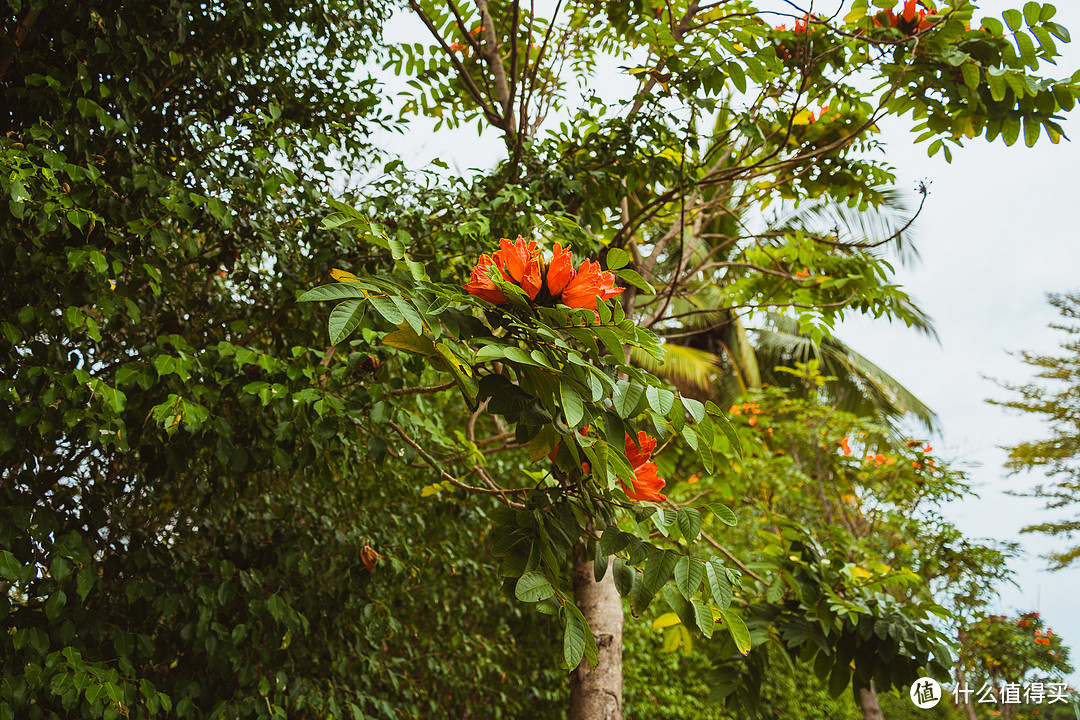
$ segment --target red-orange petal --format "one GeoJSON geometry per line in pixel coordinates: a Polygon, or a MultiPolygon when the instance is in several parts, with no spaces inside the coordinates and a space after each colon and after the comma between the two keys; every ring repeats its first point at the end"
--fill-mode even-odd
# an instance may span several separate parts
{"type": "Polygon", "coordinates": [[[575,275],[572,265],[572,255],[569,248],[562,248],[561,244],[556,243],[553,256],[547,270],[546,282],[549,293],[553,296],[558,296],[575,275]]]}

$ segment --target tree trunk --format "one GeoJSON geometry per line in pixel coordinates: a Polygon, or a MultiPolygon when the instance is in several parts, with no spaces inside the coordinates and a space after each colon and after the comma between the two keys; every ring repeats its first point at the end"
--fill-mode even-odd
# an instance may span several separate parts
{"type": "Polygon", "coordinates": [[[594,670],[585,659],[571,674],[569,720],[622,720],[622,634],[624,622],[622,600],[616,589],[611,568],[600,582],[595,582],[592,560],[586,558],[587,553],[579,546],[574,551],[573,587],[576,604],[583,614],[595,639],[598,650],[598,664],[594,670]]]}
{"type": "MultiPolygon", "coordinates": [[[[973,704],[970,699],[970,695],[966,693],[960,693],[958,697],[963,698],[963,709],[968,720],[978,720],[973,704]]],[[[956,672],[956,679],[958,688],[967,689],[966,680],[962,665],[958,661],[956,672]]],[[[963,635],[961,635],[961,641],[963,641],[963,635]]]]}
{"type": "Polygon", "coordinates": [[[872,682],[869,688],[860,689],[860,698],[863,715],[863,720],[884,720],[883,715],[873,683],[872,682]]]}

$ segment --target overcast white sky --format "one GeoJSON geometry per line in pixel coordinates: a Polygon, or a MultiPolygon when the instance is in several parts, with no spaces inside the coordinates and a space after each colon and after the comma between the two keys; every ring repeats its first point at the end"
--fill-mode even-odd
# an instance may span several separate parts
{"type": "MultiPolygon", "coordinates": [[[[922,262],[898,271],[898,279],[936,323],[941,345],[898,325],[866,320],[846,321],[837,332],[848,343],[891,373],[938,412],[943,433],[932,441],[938,453],[970,468],[970,477],[980,497],[953,504],[947,514],[971,537],[1021,541],[1027,554],[1012,564],[1019,587],[1001,587],[997,612],[1038,610],[1074,652],[1074,662],[1080,666],[1080,567],[1048,574],[1040,554],[1062,546],[1062,541],[1018,533],[1022,526],[1050,518],[1041,501],[1005,495],[1005,491],[1032,488],[1039,477],[1005,475],[1001,446],[1040,437],[1045,431],[1034,418],[1020,417],[985,403],[986,397],[1007,398],[988,377],[1019,383],[1029,380],[1032,370],[1008,354],[1016,350],[1054,353],[1062,337],[1047,327],[1058,315],[1045,301],[1046,292],[1080,291],[1080,239],[1075,212],[1080,204],[1080,121],[1080,107],[1062,126],[1078,142],[1053,145],[1043,137],[1034,149],[975,140],[955,152],[952,165],[926,155],[925,146],[913,146],[908,121],[893,121],[882,126],[889,149],[888,159],[897,169],[900,189],[912,190],[919,181],[929,181],[931,194],[917,225],[916,243],[922,262]]],[[[478,138],[475,127],[432,134],[418,122],[406,137],[385,135],[378,142],[401,154],[411,168],[420,168],[438,156],[457,171],[491,167],[504,156],[502,144],[494,134],[478,138]]],[[[387,40],[429,43],[424,28],[404,17],[390,21],[387,40]]],[[[1065,78],[1080,66],[1080,48],[1059,44],[1066,56],[1056,67],[1043,64],[1041,74],[1065,78]]],[[[1057,20],[1080,38],[1080,1],[1059,0],[1057,20]]],[[[983,0],[980,17],[1023,5],[1020,1],[983,0]]],[[[603,82],[633,88],[613,63],[603,82]]],[[[817,2],[816,8],[827,9],[837,4],[817,2]]],[[[1080,684],[1080,672],[1071,681],[1080,684]]]]}

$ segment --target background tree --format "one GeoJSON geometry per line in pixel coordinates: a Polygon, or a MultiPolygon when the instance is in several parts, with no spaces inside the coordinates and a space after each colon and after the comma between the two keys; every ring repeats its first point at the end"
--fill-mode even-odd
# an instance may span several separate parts
{"type": "MultiPolygon", "coordinates": [[[[1052,479],[1052,483],[1038,484],[1031,493],[1035,497],[1047,498],[1047,509],[1069,508],[1080,501],[1080,406],[1077,389],[1080,385],[1080,327],[1074,322],[1080,318],[1080,294],[1049,295],[1050,304],[1057,308],[1065,322],[1050,326],[1067,334],[1061,346],[1065,354],[1054,356],[1021,352],[1020,356],[1026,364],[1038,369],[1036,377],[1040,380],[1053,382],[1049,385],[1039,382],[1019,386],[1008,384],[1003,385],[1017,396],[1014,400],[989,402],[1041,417],[1048,423],[1051,436],[1044,440],[1026,442],[1010,447],[1006,466],[1013,472],[1039,469],[1052,479]]],[[[1063,537],[1068,542],[1080,528],[1080,521],[1066,518],[1026,526],[1021,532],[1036,532],[1063,537]]],[[[1080,544],[1047,555],[1054,569],[1064,568],[1080,557],[1080,544]]]]}

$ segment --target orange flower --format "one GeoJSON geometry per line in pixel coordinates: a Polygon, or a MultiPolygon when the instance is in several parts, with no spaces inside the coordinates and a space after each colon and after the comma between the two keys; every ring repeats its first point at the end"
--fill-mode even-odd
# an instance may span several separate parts
{"type": "Polygon", "coordinates": [[[546,281],[549,293],[553,296],[558,296],[575,274],[572,265],[572,258],[569,248],[563,249],[560,243],[556,243],[552,259],[548,267],[546,281]]]}
{"type": "Polygon", "coordinates": [[[1050,645],[1050,639],[1045,637],[1039,637],[1035,639],[1035,643],[1043,645],[1050,645]]]}
{"type": "Polygon", "coordinates": [[[1030,623],[1026,620],[1021,619],[1023,620],[1018,621],[1017,625],[1020,627],[1027,627],[1030,623]]]}
{"type": "Polygon", "coordinates": [[[361,560],[370,574],[374,569],[378,561],[386,558],[371,547],[369,543],[366,544],[360,551],[361,560]]]}
{"type": "Polygon", "coordinates": [[[884,10],[874,14],[874,24],[880,27],[894,27],[909,36],[918,34],[932,27],[933,23],[926,19],[929,13],[927,9],[919,7],[919,0],[906,0],[904,4],[903,9],[899,15],[895,14],[893,10],[884,10]]]}
{"type": "Polygon", "coordinates": [[[502,272],[503,276],[508,276],[523,289],[531,301],[535,298],[541,287],[541,260],[536,241],[532,241],[526,244],[522,237],[518,236],[516,242],[512,243],[506,239],[500,239],[501,249],[494,254],[493,260],[502,272]]]}
{"type": "Polygon", "coordinates": [[[649,460],[656,446],[656,440],[648,435],[645,431],[639,431],[636,445],[632,436],[627,433],[625,440],[625,454],[634,472],[635,477],[632,481],[633,489],[629,488],[620,478],[620,483],[629,498],[636,501],[660,502],[667,498],[660,492],[666,484],[662,478],[657,477],[657,466],[649,460]]]}
{"type": "Polygon", "coordinates": [[[842,451],[842,454],[846,457],[850,457],[854,454],[849,444],[849,438],[845,437],[843,440],[838,442],[842,451]]]}
{"type": "Polygon", "coordinates": [[[546,287],[547,293],[541,296],[541,304],[562,303],[573,308],[595,308],[596,299],[606,300],[622,293],[625,289],[614,287],[614,274],[601,271],[600,265],[586,259],[577,271],[573,270],[571,250],[556,243],[552,259],[546,268],[535,241],[527,242],[520,235],[515,242],[504,239],[500,240],[500,249],[490,257],[482,254],[472,271],[470,281],[465,287],[469,293],[495,304],[507,302],[506,297],[493,283],[490,266],[495,266],[504,280],[515,283],[524,290],[530,300],[534,302],[546,287]]]}
{"type": "Polygon", "coordinates": [[[795,277],[804,278],[809,277],[810,273],[808,269],[804,267],[801,271],[795,273],[795,277]]]}
{"type": "Polygon", "coordinates": [[[561,303],[573,308],[596,308],[596,299],[606,300],[622,293],[624,288],[614,288],[614,275],[609,272],[602,272],[599,263],[592,263],[586,259],[582,264],[575,275],[566,285],[562,292],[561,303]]]}
{"type": "MultiPolygon", "coordinates": [[[[468,293],[494,304],[501,304],[507,301],[504,295],[494,284],[490,276],[493,268],[498,269],[490,256],[482,254],[479,259],[476,266],[472,269],[469,283],[464,286],[468,293]]],[[[505,275],[499,269],[499,273],[505,281],[505,275]]]]}
{"type": "Polygon", "coordinates": [[[922,452],[925,453],[929,453],[933,451],[933,447],[927,444],[922,448],[922,452]]]}

